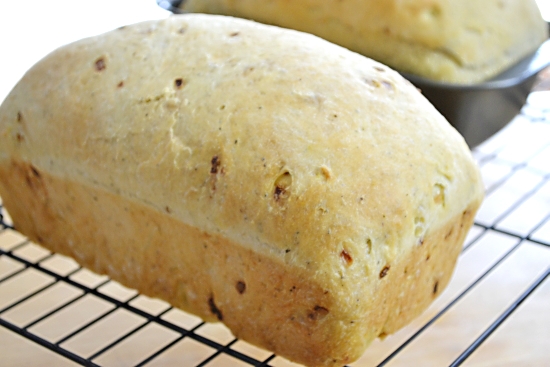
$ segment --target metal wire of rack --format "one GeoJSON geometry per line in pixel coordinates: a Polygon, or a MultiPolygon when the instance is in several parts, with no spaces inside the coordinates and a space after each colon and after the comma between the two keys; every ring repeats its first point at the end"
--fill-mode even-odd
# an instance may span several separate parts
{"type": "MultiPolygon", "coordinates": [[[[439,303],[424,319],[411,325],[400,338],[375,343],[363,358],[352,366],[408,365],[399,361],[418,357],[424,343],[429,343],[432,350],[445,349],[436,342],[454,317],[474,314],[472,308],[484,309],[486,320],[465,338],[455,340],[459,352],[447,353],[441,365],[458,366],[484,355],[483,350],[495,338],[503,338],[503,325],[512,324],[526,303],[547,302],[549,292],[539,290],[548,288],[550,271],[550,105],[533,95],[518,117],[500,133],[474,150],[474,155],[481,168],[487,191],[486,200],[466,241],[455,277],[439,303]],[[483,294],[497,283],[500,272],[519,277],[506,300],[500,302],[497,313],[484,304],[483,294]],[[482,267],[476,265],[479,257],[475,250],[487,254],[482,267]],[[531,271],[529,277],[516,269],[520,266],[531,271]],[[463,283],[453,288],[455,280],[463,283]]],[[[0,205],[0,326],[77,364],[89,366],[112,365],[170,365],[177,358],[186,358],[182,365],[205,366],[291,366],[290,362],[238,340],[218,325],[208,324],[156,300],[151,300],[119,285],[107,278],[92,274],[67,258],[47,251],[16,233],[8,213],[0,205]],[[103,308],[95,310],[77,324],[66,327],[61,333],[53,335],[47,329],[68,315],[85,315],[87,311],[79,306],[85,302],[101,304],[103,308]],[[110,320],[120,316],[137,319],[105,340],[84,336],[91,330],[109,330],[110,320]],[[46,298],[61,288],[70,290],[70,296],[46,298]],[[74,340],[85,340],[86,349],[75,347],[74,340]],[[46,299],[44,308],[39,307],[41,299],[46,299]],[[163,337],[146,337],[149,332],[163,337]],[[25,277],[35,281],[21,282],[25,277]],[[129,349],[140,353],[128,354],[129,349]],[[25,310],[31,315],[21,316],[25,310]]],[[[550,320],[548,316],[539,315],[543,333],[536,338],[550,338],[550,320]]],[[[525,334],[508,336],[521,339],[530,332],[525,325],[525,334]]],[[[496,292],[490,298],[501,298],[502,291],[496,292]]],[[[541,99],[546,100],[548,92],[541,99]]]]}

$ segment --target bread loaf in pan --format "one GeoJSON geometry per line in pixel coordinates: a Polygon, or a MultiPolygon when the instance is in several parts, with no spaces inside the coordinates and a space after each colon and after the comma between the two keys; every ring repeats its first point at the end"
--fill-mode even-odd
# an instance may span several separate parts
{"type": "Polygon", "coordinates": [[[213,13],[237,16],[308,32],[317,35],[386,64],[402,72],[409,73],[439,81],[466,84],[479,82],[496,75],[537,49],[548,36],[548,25],[542,18],[535,0],[321,0],[184,0],[180,6],[184,11],[213,13]]]}
{"type": "Polygon", "coordinates": [[[53,251],[71,256],[85,266],[209,321],[223,321],[236,336],[298,362],[313,366],[339,366],[357,359],[373,339],[398,330],[425,309],[447,285],[463,241],[483,196],[479,172],[463,139],[408,81],[387,67],[311,35],[222,16],[186,15],[129,26],[60,48],[36,64],[13,89],[0,108],[0,193],[18,231],[53,251]]]}

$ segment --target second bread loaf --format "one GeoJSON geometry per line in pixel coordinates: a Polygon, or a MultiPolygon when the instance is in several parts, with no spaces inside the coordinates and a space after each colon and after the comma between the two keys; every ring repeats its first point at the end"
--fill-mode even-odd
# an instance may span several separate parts
{"type": "Polygon", "coordinates": [[[386,64],[402,72],[414,74],[434,80],[455,83],[475,83],[489,78],[506,69],[537,48],[548,36],[548,25],[542,18],[535,0],[325,0],[186,0],[180,5],[184,11],[213,13],[237,16],[312,33],[386,64]]]}

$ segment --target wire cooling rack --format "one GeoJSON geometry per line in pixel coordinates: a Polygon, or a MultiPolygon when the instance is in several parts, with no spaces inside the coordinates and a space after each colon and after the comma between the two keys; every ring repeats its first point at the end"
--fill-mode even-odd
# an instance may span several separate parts
{"type": "MultiPolygon", "coordinates": [[[[473,151],[481,169],[487,193],[485,201],[467,238],[451,283],[430,308],[409,326],[384,341],[375,341],[363,357],[351,366],[409,366],[413,360],[415,365],[446,366],[499,364],[516,360],[516,365],[546,365],[549,359],[550,332],[550,180],[550,97],[548,91],[532,93],[521,113],[502,131],[473,151]]],[[[0,205],[0,364],[18,365],[159,366],[293,366],[289,361],[237,339],[221,324],[208,324],[159,300],[148,298],[109,279],[82,268],[71,259],[48,251],[28,240],[14,230],[9,214],[0,205]]]]}

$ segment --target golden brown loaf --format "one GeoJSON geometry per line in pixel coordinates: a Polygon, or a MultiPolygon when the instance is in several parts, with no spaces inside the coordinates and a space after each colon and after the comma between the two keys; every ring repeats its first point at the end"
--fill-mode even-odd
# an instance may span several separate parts
{"type": "Polygon", "coordinates": [[[400,71],[414,74],[435,80],[456,83],[474,83],[491,77],[506,69],[537,48],[548,36],[548,26],[542,18],[535,0],[302,0],[298,1],[280,0],[185,0],[181,6],[184,11],[213,13],[237,16],[312,33],[379,61],[400,71]]]}
{"type": "Polygon", "coordinates": [[[375,337],[396,331],[425,309],[447,284],[465,235],[483,196],[479,173],[464,140],[413,86],[389,68],[311,35],[222,16],[187,15],[130,26],[58,49],[34,66],[22,79],[0,107],[0,194],[18,230],[50,249],[71,256],[84,265],[151,296],[160,297],[209,321],[223,321],[238,337],[310,366],[339,366],[358,358],[375,337]]]}

